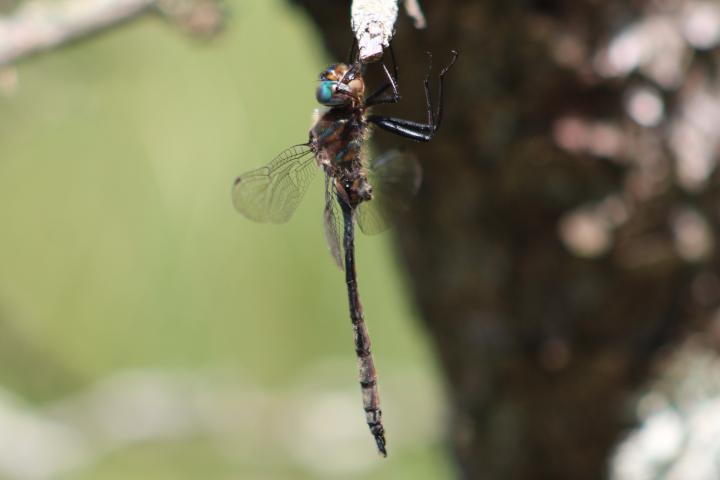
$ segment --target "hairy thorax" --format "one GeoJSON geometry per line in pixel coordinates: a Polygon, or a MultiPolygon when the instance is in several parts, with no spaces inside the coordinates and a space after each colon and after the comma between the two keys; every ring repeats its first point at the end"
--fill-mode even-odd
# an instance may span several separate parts
{"type": "Polygon", "coordinates": [[[363,168],[362,147],[367,137],[368,128],[364,118],[364,109],[350,106],[332,108],[321,115],[310,130],[310,141],[318,163],[335,180],[338,193],[350,206],[355,207],[360,203],[372,199],[372,189],[368,183],[366,174],[363,168]]]}

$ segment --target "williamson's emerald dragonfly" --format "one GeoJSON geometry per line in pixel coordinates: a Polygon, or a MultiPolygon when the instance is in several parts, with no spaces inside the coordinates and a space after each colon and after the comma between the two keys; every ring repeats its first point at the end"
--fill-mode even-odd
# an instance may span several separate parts
{"type": "Polygon", "coordinates": [[[321,73],[316,93],[317,101],[326,108],[318,112],[307,143],[292,146],[281,153],[265,166],[240,175],[235,181],[232,194],[235,208],[250,220],[263,223],[284,223],[288,221],[302,199],[315,172],[320,169],[325,173],[325,193],[324,222],[325,236],[332,255],[340,268],[345,271],[350,313],[366,420],[380,453],[386,457],[386,442],[370,340],[357,287],[354,247],[354,223],[366,234],[375,234],[385,230],[391,220],[406,208],[420,186],[421,170],[415,157],[394,150],[371,161],[366,160],[363,148],[372,125],[400,136],[418,141],[429,141],[440,127],[443,110],[443,79],[457,59],[458,53],[452,50],[452,60],[439,74],[437,108],[433,108],[430,87],[430,67],[424,81],[428,122],[422,123],[396,118],[367,114],[372,105],[397,103],[400,98],[397,81],[397,67],[393,59],[393,74],[381,63],[385,79],[384,84],[366,96],[363,75],[366,66],[357,61],[331,65],[321,73]]]}

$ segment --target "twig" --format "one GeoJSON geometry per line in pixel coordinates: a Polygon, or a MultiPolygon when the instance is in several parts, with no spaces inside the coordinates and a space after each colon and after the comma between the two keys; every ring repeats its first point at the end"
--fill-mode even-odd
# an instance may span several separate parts
{"type": "MultiPolygon", "coordinates": [[[[384,49],[388,47],[394,33],[398,12],[398,4],[400,0],[353,0],[351,8],[351,25],[357,41],[360,61],[364,63],[370,63],[379,59],[382,55],[384,49]]],[[[407,15],[413,19],[415,28],[422,29],[426,27],[425,17],[417,0],[404,0],[404,4],[407,15]]]]}
{"type": "Polygon", "coordinates": [[[25,57],[55,48],[63,44],[118,24],[154,8],[170,17],[184,28],[194,33],[211,34],[219,30],[222,15],[216,5],[207,0],[68,0],[61,1],[36,0],[22,5],[14,14],[4,17],[0,16],[0,66],[6,65],[25,57]]]}
{"type": "Polygon", "coordinates": [[[357,40],[360,60],[364,63],[369,63],[379,59],[382,55],[384,48],[387,48],[394,33],[394,26],[398,12],[398,0],[353,0],[351,11],[351,26],[357,40]]]}

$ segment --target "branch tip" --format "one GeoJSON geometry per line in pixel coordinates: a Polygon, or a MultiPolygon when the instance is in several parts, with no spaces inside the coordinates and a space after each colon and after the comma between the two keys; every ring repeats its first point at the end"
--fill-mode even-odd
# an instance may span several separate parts
{"type": "Polygon", "coordinates": [[[351,8],[351,26],[357,40],[359,52],[359,58],[362,63],[370,63],[379,59],[382,55],[384,49],[388,47],[394,33],[394,27],[398,12],[398,0],[353,0],[351,8]]]}

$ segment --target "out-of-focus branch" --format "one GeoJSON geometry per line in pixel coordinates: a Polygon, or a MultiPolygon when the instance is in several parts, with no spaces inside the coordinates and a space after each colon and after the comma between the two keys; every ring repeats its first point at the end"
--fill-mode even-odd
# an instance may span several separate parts
{"type": "Polygon", "coordinates": [[[405,0],[404,2],[406,14],[413,19],[415,28],[418,29],[424,29],[427,24],[425,17],[419,4],[417,0],[405,0]]]}
{"type": "Polygon", "coordinates": [[[50,1],[36,0],[23,5],[11,15],[0,18],[0,66],[9,64],[25,57],[55,48],[61,45],[84,36],[101,31],[125,21],[153,8],[170,17],[183,28],[192,32],[207,35],[217,32],[221,27],[222,15],[218,6],[210,0],[78,0],[50,1]]]}
{"type": "Polygon", "coordinates": [[[71,0],[62,2],[44,1],[30,2],[21,7],[13,15],[0,19],[0,65],[4,65],[26,56],[54,48],[69,41],[122,22],[146,10],[154,4],[154,0],[71,0]]]}

